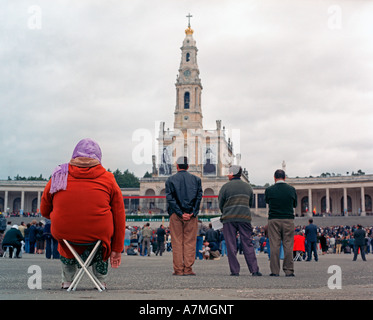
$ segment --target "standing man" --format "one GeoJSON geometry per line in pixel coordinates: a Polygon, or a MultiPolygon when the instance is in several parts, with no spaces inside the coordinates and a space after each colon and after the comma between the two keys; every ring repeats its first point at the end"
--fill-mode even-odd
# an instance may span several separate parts
{"type": "Polygon", "coordinates": [[[233,276],[238,276],[240,271],[240,265],[237,259],[237,232],[239,232],[244,256],[245,260],[250,272],[254,276],[261,276],[258,265],[252,241],[252,235],[253,229],[251,223],[251,216],[250,205],[252,204],[253,194],[252,187],[247,183],[241,180],[242,168],[235,165],[230,167],[228,177],[230,181],[223,185],[219,193],[219,207],[222,214],[221,220],[223,224],[223,232],[226,243],[228,260],[231,274],[233,276]]]}
{"type": "Polygon", "coordinates": [[[171,241],[173,256],[173,267],[174,271],[173,275],[195,275],[192,268],[195,261],[196,249],[196,243],[198,224],[197,216],[199,212],[200,205],[202,197],[202,187],[200,178],[187,172],[189,167],[187,157],[179,157],[176,164],[177,168],[177,173],[169,177],[165,183],[166,191],[166,196],[168,207],[168,212],[170,216],[170,223],[171,241]]]}
{"type": "Polygon", "coordinates": [[[156,255],[160,254],[161,257],[164,251],[165,251],[165,247],[166,233],[164,229],[163,225],[160,225],[156,232],[157,238],[157,246],[156,255]]]}
{"type": "Polygon", "coordinates": [[[358,224],[357,227],[357,228],[354,232],[354,240],[355,238],[354,245],[354,254],[353,261],[356,261],[358,254],[359,248],[360,250],[361,256],[363,261],[366,261],[365,252],[365,231],[366,230],[362,229],[362,225],[358,224]]]}
{"type": "Polygon", "coordinates": [[[317,244],[317,232],[318,234],[317,226],[313,224],[313,218],[309,219],[309,224],[305,229],[306,242],[307,254],[307,260],[305,261],[311,261],[312,257],[312,252],[314,253],[314,257],[315,261],[318,261],[317,244]]]}
{"type": "Polygon", "coordinates": [[[285,172],[280,169],[275,171],[274,178],[275,184],[269,187],[265,191],[265,199],[269,206],[268,227],[268,232],[271,250],[270,259],[270,268],[271,272],[270,276],[279,276],[280,268],[280,252],[281,242],[282,242],[284,251],[283,270],[286,276],[294,276],[293,246],[294,240],[294,209],[297,205],[297,197],[295,188],[285,183],[285,172]]]}
{"type": "Polygon", "coordinates": [[[147,250],[147,255],[150,256],[151,252],[150,247],[151,239],[153,232],[153,231],[150,226],[150,225],[149,221],[144,227],[142,231],[142,256],[146,255],[145,254],[145,247],[147,250]]]}
{"type": "Polygon", "coordinates": [[[205,238],[206,241],[211,242],[219,243],[219,235],[218,231],[214,230],[212,226],[212,223],[209,223],[209,229],[206,231],[205,238]]]}

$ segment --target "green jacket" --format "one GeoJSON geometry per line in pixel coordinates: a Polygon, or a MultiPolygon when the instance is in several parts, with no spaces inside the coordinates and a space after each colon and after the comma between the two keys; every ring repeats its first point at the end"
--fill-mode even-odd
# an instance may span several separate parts
{"type": "Polygon", "coordinates": [[[265,189],[265,200],[269,207],[269,212],[268,219],[294,219],[294,209],[297,205],[297,196],[295,188],[283,182],[279,182],[265,189]]]}
{"type": "Polygon", "coordinates": [[[221,220],[223,224],[227,222],[251,222],[251,215],[250,206],[252,205],[253,195],[253,191],[251,185],[245,182],[238,178],[234,178],[227,183],[223,185],[219,193],[219,207],[222,214],[221,220]]]}
{"type": "Polygon", "coordinates": [[[21,232],[17,229],[12,227],[12,228],[7,231],[2,242],[2,245],[10,245],[17,246],[21,244],[21,241],[24,241],[24,237],[23,237],[21,232]]]}

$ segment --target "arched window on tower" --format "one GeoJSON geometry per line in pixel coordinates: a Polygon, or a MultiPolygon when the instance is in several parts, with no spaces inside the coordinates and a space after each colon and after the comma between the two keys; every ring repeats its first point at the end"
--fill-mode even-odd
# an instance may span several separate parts
{"type": "Polygon", "coordinates": [[[185,92],[184,97],[184,109],[189,109],[190,105],[190,94],[189,92],[185,92]]]}
{"type": "Polygon", "coordinates": [[[190,60],[190,53],[186,53],[186,62],[189,62],[190,60]]]}

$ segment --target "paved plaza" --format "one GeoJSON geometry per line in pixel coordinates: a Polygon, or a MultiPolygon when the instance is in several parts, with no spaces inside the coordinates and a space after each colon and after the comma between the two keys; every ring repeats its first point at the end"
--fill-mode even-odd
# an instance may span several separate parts
{"type": "Polygon", "coordinates": [[[241,270],[239,277],[230,277],[227,256],[215,261],[197,260],[194,267],[197,276],[172,276],[172,253],[168,252],[161,257],[153,255],[149,257],[135,256],[123,256],[122,263],[119,269],[111,269],[107,283],[109,289],[101,293],[94,289],[91,282],[85,274],[76,292],[70,293],[60,289],[60,260],[47,260],[44,255],[23,254],[21,259],[0,258],[0,300],[148,300],[239,300],[243,299],[260,300],[373,300],[373,254],[367,254],[367,262],[362,262],[360,255],[357,261],[353,263],[351,254],[330,254],[320,256],[318,262],[313,261],[309,262],[299,261],[295,262],[295,278],[286,277],[282,272],[277,278],[270,277],[268,256],[261,252],[257,257],[262,277],[252,277],[245,264],[243,256],[239,255],[241,270]],[[31,289],[40,283],[42,288],[31,289]],[[39,271],[41,278],[35,279],[39,271]],[[330,289],[338,285],[342,288],[330,289]],[[335,279],[340,275],[339,281],[335,279]]]}

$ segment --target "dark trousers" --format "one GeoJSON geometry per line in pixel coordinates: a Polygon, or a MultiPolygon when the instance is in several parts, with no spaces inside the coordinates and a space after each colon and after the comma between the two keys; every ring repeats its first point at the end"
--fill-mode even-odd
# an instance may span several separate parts
{"type": "Polygon", "coordinates": [[[310,261],[312,258],[312,252],[314,253],[314,257],[315,261],[318,261],[317,244],[317,242],[315,241],[308,241],[307,239],[307,246],[306,244],[307,250],[307,261],[310,261]]]}
{"type": "Polygon", "coordinates": [[[226,243],[228,260],[231,273],[234,274],[238,274],[240,271],[240,265],[237,258],[237,232],[239,232],[242,248],[246,263],[249,269],[250,273],[254,273],[259,271],[255,252],[252,241],[252,227],[250,223],[234,222],[227,222],[223,224],[223,230],[224,238],[226,243]]]}
{"type": "Polygon", "coordinates": [[[35,248],[36,240],[32,241],[30,241],[29,249],[29,253],[32,254],[34,254],[35,250],[35,248]]]}
{"type": "Polygon", "coordinates": [[[55,239],[51,237],[48,237],[46,240],[46,258],[49,259],[52,257],[54,258],[52,259],[59,259],[60,257],[58,250],[58,241],[55,239]]]}
{"type": "Polygon", "coordinates": [[[165,250],[165,245],[164,241],[157,241],[157,248],[155,253],[156,253],[157,256],[159,252],[160,256],[162,256],[162,254],[165,250]]]}
{"type": "Polygon", "coordinates": [[[356,261],[358,255],[358,251],[360,247],[360,251],[363,262],[364,261],[366,260],[365,255],[365,245],[355,245],[354,248],[354,254],[353,261],[356,261]]]}
{"type": "Polygon", "coordinates": [[[197,236],[196,247],[196,259],[198,258],[199,260],[203,260],[203,255],[201,251],[202,251],[203,245],[203,236],[197,236]]]}
{"type": "Polygon", "coordinates": [[[4,244],[3,242],[2,247],[3,245],[3,249],[5,252],[6,248],[4,248],[4,246],[9,245],[13,246],[11,247],[9,247],[9,257],[11,258],[13,255],[13,251],[15,248],[16,252],[16,258],[18,258],[21,251],[22,245],[23,244],[14,244],[16,243],[10,244],[4,244]]]}

